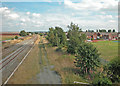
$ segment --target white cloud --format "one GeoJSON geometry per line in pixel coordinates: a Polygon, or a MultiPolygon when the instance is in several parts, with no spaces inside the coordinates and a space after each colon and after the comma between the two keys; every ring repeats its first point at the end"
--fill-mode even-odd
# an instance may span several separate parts
{"type": "Polygon", "coordinates": [[[10,10],[6,10],[5,13],[10,13],[10,10]]]}
{"type": "Polygon", "coordinates": [[[1,7],[0,9],[0,13],[6,11],[4,10],[8,10],[8,8],[6,7],[1,7]]]}
{"type": "Polygon", "coordinates": [[[31,14],[29,13],[31,12],[26,12],[27,15],[31,14]]]}
{"type": "Polygon", "coordinates": [[[36,13],[31,14],[36,17],[40,17],[40,14],[36,13]]]}
{"type": "Polygon", "coordinates": [[[0,10],[0,14],[1,14],[5,17],[9,18],[10,19],[15,19],[20,17],[17,13],[13,12],[10,11],[12,10],[10,10],[6,7],[1,7],[0,10]]]}
{"type": "Polygon", "coordinates": [[[113,23],[117,21],[114,20],[109,20],[109,22],[113,23]]]}
{"type": "Polygon", "coordinates": [[[113,18],[112,15],[106,15],[106,18],[113,18]]]}
{"type": "Polygon", "coordinates": [[[100,17],[102,19],[112,19],[114,17],[111,15],[98,15],[98,17],[100,17]]]}
{"type": "Polygon", "coordinates": [[[36,21],[34,20],[32,20],[32,23],[36,23],[36,21]]]}
{"type": "MultiPolygon", "coordinates": [[[[95,29],[93,30],[100,28],[117,28],[117,22],[114,18],[114,16],[106,13],[107,14],[101,15],[103,14],[97,15],[92,15],[90,12],[88,16],[88,12],[82,12],[76,11],[70,14],[58,13],[52,13],[42,14],[38,13],[22,12],[17,12],[17,13],[13,10],[7,9],[3,12],[11,10],[9,11],[11,12],[7,12],[3,14],[3,20],[4,18],[3,22],[4,22],[3,28],[4,26],[3,30],[9,31],[7,30],[15,31],[19,31],[17,30],[21,31],[19,30],[24,29],[27,31],[37,31],[41,30],[48,31],[49,27],[61,26],[65,31],[69,29],[66,28],[68,27],[66,26],[72,22],[79,25],[81,29],[82,28],[84,29],[82,30],[89,29],[95,29]],[[112,23],[113,22],[115,23],[112,23]]],[[[1,11],[1,7],[0,9],[1,11]]]]}
{"type": "Polygon", "coordinates": [[[20,20],[23,22],[27,21],[23,18],[20,20]]]}
{"type": "Polygon", "coordinates": [[[101,14],[107,14],[105,12],[101,12],[101,14]]]}
{"type": "Polygon", "coordinates": [[[77,10],[95,10],[93,11],[102,10],[112,10],[113,11],[117,10],[118,2],[119,1],[113,0],[81,0],[81,2],[75,3],[74,3],[70,0],[64,0],[64,4],[69,7],[77,10]]]}
{"type": "Polygon", "coordinates": [[[12,19],[15,19],[21,16],[17,15],[19,14],[14,13],[10,14],[7,16],[12,19]]]}

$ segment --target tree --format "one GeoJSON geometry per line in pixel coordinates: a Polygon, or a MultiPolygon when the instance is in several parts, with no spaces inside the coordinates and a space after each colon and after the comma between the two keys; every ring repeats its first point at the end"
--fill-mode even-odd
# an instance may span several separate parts
{"type": "Polygon", "coordinates": [[[98,32],[97,35],[98,36],[102,35],[98,32]]]}
{"type": "Polygon", "coordinates": [[[59,46],[60,44],[60,38],[59,38],[57,33],[55,33],[55,40],[54,38],[55,42],[55,46],[59,46]]]}
{"type": "Polygon", "coordinates": [[[27,36],[27,32],[26,34],[25,30],[20,31],[20,34],[18,35],[23,36],[27,36]]]}
{"type": "Polygon", "coordinates": [[[60,27],[55,27],[54,34],[54,35],[58,34],[57,35],[59,39],[56,41],[59,41],[59,44],[62,45],[66,45],[66,41],[67,39],[65,34],[62,28],[60,27]]]}
{"type": "Polygon", "coordinates": [[[66,45],[66,41],[67,39],[65,34],[62,28],[60,27],[55,27],[55,29],[53,28],[49,28],[48,39],[53,46],[62,46],[66,45]]]}
{"type": "Polygon", "coordinates": [[[79,38],[71,37],[70,38],[68,42],[68,44],[67,48],[68,46],[67,51],[69,53],[74,54],[78,51],[77,50],[78,45],[80,42],[79,38]]]}
{"type": "Polygon", "coordinates": [[[87,43],[81,43],[83,44],[79,44],[77,51],[77,55],[75,59],[75,66],[79,68],[80,68],[81,72],[84,74],[90,74],[90,71],[93,71],[94,72],[97,67],[99,67],[100,62],[99,57],[100,54],[99,54],[97,49],[91,44],[87,43]]]}
{"type": "Polygon", "coordinates": [[[14,40],[14,38],[11,38],[11,40],[14,40]]]}
{"type": "Polygon", "coordinates": [[[94,32],[94,30],[88,30],[88,32],[94,32]]]}
{"type": "Polygon", "coordinates": [[[99,32],[97,29],[96,32],[99,32]]]}
{"type": "Polygon", "coordinates": [[[28,31],[27,34],[28,35],[29,35],[28,31]]]}
{"type": "Polygon", "coordinates": [[[67,36],[69,39],[68,44],[67,48],[68,46],[67,51],[67,52],[72,54],[76,54],[78,45],[86,40],[86,35],[81,33],[82,31],[83,30],[79,28],[78,25],[76,25],[72,23],[69,25],[68,24],[69,31],[68,32],[68,36],[67,36]]]}
{"type": "Polygon", "coordinates": [[[15,39],[18,39],[18,36],[15,36],[15,39]]]}
{"type": "Polygon", "coordinates": [[[85,42],[86,38],[87,38],[86,35],[87,34],[80,34],[80,38],[79,36],[80,42],[85,42]]]}
{"type": "Polygon", "coordinates": [[[55,29],[51,27],[50,29],[49,27],[48,38],[49,42],[54,46],[54,39],[55,37],[53,32],[54,30],[55,29]]]}
{"type": "Polygon", "coordinates": [[[100,32],[106,32],[106,30],[104,29],[100,30],[98,31],[100,32]]]}
{"type": "Polygon", "coordinates": [[[80,35],[80,31],[81,31],[78,26],[79,25],[76,25],[71,22],[71,24],[67,26],[69,29],[68,34],[68,38],[69,38],[76,34],[77,35],[75,36],[80,35]]]}
{"type": "Polygon", "coordinates": [[[109,77],[109,80],[110,78],[112,82],[120,82],[120,58],[118,57],[115,58],[108,63],[107,66],[104,67],[104,71],[107,73],[107,77],[109,77]]]}
{"type": "Polygon", "coordinates": [[[38,32],[35,32],[35,34],[38,34],[38,32]]]}
{"type": "Polygon", "coordinates": [[[111,31],[109,28],[108,32],[110,33],[111,31]]]}
{"type": "Polygon", "coordinates": [[[43,36],[43,33],[38,34],[41,36],[43,36]]]}
{"type": "Polygon", "coordinates": [[[115,29],[113,29],[113,32],[115,32],[115,29]]]}

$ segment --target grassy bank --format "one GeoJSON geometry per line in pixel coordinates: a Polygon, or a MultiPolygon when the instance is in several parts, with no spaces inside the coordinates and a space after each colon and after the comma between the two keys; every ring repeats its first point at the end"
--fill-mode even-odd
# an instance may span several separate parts
{"type": "Polygon", "coordinates": [[[98,41],[100,42],[92,43],[92,44],[97,47],[98,51],[101,53],[100,57],[108,61],[109,61],[114,58],[118,56],[118,43],[117,42],[109,41],[98,41]]]}
{"type": "MultiPolygon", "coordinates": [[[[55,65],[55,70],[60,73],[62,80],[63,83],[73,83],[75,81],[84,82],[88,82],[88,81],[87,81],[82,77],[81,76],[83,75],[79,75],[80,73],[78,74],[76,67],[74,65],[74,58],[76,58],[72,55],[70,55],[64,52],[60,51],[56,51],[56,48],[58,47],[49,47],[47,43],[46,45],[48,56],[49,59],[51,64],[55,65]]],[[[96,43],[92,43],[93,45],[97,47],[98,51],[101,53],[100,57],[108,61],[109,61],[114,58],[118,56],[118,44],[117,42],[109,41],[100,41],[96,43]]],[[[89,81],[89,83],[90,82],[92,81],[89,81]]],[[[100,71],[99,69],[98,71],[100,71]]]]}
{"type": "Polygon", "coordinates": [[[45,47],[46,45],[47,55],[48,53],[48,58],[50,63],[55,66],[54,70],[58,72],[61,76],[62,80],[62,83],[67,84],[71,84],[75,82],[73,81],[86,82],[86,80],[82,78],[82,77],[77,74],[77,70],[74,65],[74,58],[76,57],[73,56],[59,51],[59,52],[56,51],[56,47],[49,47],[46,43],[45,47]]]}

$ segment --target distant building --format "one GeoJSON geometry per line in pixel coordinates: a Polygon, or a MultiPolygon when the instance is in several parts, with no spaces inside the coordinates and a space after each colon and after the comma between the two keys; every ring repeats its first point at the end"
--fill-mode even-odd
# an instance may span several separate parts
{"type": "Polygon", "coordinates": [[[120,40],[120,33],[119,31],[117,35],[119,40],[120,40]]]}
{"type": "Polygon", "coordinates": [[[97,38],[97,33],[95,33],[97,32],[93,33],[92,37],[95,41],[97,38]]]}
{"type": "Polygon", "coordinates": [[[97,39],[110,40],[114,40],[118,39],[118,36],[120,36],[120,34],[119,34],[116,32],[109,33],[107,32],[100,32],[102,33],[98,32],[85,32],[85,33],[87,37],[87,39],[91,39],[96,40],[97,39]]]}
{"type": "Polygon", "coordinates": [[[88,39],[92,39],[92,34],[94,33],[90,32],[85,32],[86,35],[88,39]]]}

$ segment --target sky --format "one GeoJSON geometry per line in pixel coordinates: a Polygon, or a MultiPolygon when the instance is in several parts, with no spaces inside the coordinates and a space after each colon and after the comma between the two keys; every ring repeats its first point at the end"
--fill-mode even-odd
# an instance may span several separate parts
{"type": "Polygon", "coordinates": [[[118,0],[4,0],[4,1],[2,0],[2,2],[0,6],[0,13],[1,19],[0,17],[0,22],[2,22],[0,26],[2,26],[2,31],[5,32],[9,31],[12,32],[17,32],[22,30],[29,31],[48,31],[50,27],[53,27],[58,26],[63,28],[65,32],[66,31],[69,31],[68,30],[67,26],[72,22],[79,25],[80,29],[81,27],[83,31],[90,29],[88,30],[92,30],[103,29],[109,30],[107,29],[116,29],[114,30],[118,31],[118,0]]]}

